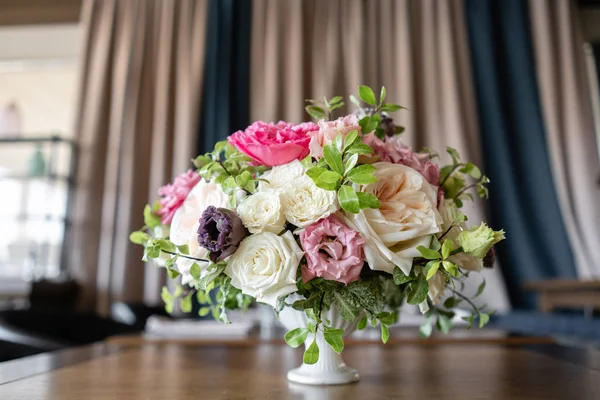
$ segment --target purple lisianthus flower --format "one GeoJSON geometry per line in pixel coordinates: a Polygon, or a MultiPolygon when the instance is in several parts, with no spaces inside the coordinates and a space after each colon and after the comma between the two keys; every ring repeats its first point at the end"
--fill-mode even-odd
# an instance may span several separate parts
{"type": "Polygon", "coordinates": [[[247,236],[247,232],[239,216],[233,211],[223,208],[217,208],[213,206],[209,206],[205,210],[200,218],[198,231],[198,241],[199,245],[207,249],[210,253],[210,260],[215,263],[228,257],[236,251],[241,241],[247,236]]]}

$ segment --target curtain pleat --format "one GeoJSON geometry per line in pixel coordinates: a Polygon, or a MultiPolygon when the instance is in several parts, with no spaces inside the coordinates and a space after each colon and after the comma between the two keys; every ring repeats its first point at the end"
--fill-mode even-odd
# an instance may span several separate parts
{"type": "Polygon", "coordinates": [[[250,44],[252,5],[252,1],[246,0],[209,0],[206,56],[205,61],[205,67],[202,115],[199,129],[201,140],[198,147],[198,153],[204,153],[212,150],[216,142],[224,139],[233,132],[245,128],[249,122],[249,80],[250,44]]]}
{"type": "Polygon", "coordinates": [[[197,140],[197,116],[202,88],[203,53],[206,22],[206,0],[143,1],[87,0],[83,5],[84,47],[79,107],[77,111],[76,128],[79,151],[75,182],[76,200],[70,215],[73,225],[69,238],[69,269],[73,277],[83,286],[82,307],[107,315],[112,301],[157,302],[161,281],[159,271],[153,266],[145,267],[141,260],[141,249],[127,242],[129,233],[143,226],[142,210],[145,204],[156,199],[159,187],[190,166],[189,161],[194,154],[197,140]]]}
{"type": "Polygon", "coordinates": [[[590,84],[587,79],[586,64],[581,29],[573,3],[567,0],[529,0],[533,42],[536,59],[536,68],[554,180],[564,221],[573,251],[579,276],[585,278],[600,277],[600,270],[600,191],[597,181],[600,174],[600,166],[596,149],[590,92],[590,84]]]}
{"type": "Polygon", "coordinates": [[[534,59],[526,4],[518,0],[467,0],[465,4],[476,90],[479,120],[485,168],[490,178],[490,197],[492,224],[495,228],[505,228],[507,239],[496,246],[513,306],[528,308],[535,308],[534,297],[522,290],[523,281],[546,278],[575,276],[575,267],[553,183],[535,71],[534,59]]]}
{"type": "MultiPolygon", "coordinates": [[[[482,161],[463,4],[462,0],[441,1],[437,0],[326,0],[253,0],[250,113],[251,120],[276,121],[280,119],[297,122],[310,118],[304,113],[305,99],[327,96],[356,94],[358,85],[365,84],[375,88],[386,85],[389,100],[406,106],[409,110],[395,113],[394,120],[406,127],[405,141],[417,148],[425,146],[440,150],[448,146],[458,149],[465,159],[478,163],[482,161]]],[[[488,287],[485,300],[501,311],[509,307],[499,269],[485,271],[488,287]]],[[[467,212],[471,221],[481,221],[484,214],[484,204],[478,200],[467,212]]],[[[344,113],[352,110],[348,103],[344,113]]],[[[480,282],[473,280],[470,285],[475,286],[480,282]]]]}

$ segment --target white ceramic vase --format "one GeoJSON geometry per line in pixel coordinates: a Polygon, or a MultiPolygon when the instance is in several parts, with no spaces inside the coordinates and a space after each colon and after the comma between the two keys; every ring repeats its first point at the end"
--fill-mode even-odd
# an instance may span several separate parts
{"type": "MultiPolygon", "coordinates": [[[[310,365],[303,363],[300,367],[290,370],[287,375],[289,381],[302,384],[315,385],[334,385],[351,383],[359,380],[359,375],[355,369],[348,367],[342,359],[341,355],[337,354],[325,340],[323,335],[323,331],[319,329],[316,334],[316,339],[319,350],[319,358],[317,363],[310,365]]],[[[309,321],[305,312],[295,310],[290,307],[285,307],[279,314],[279,319],[286,329],[290,330],[302,327],[306,327],[309,321]]],[[[355,329],[360,317],[353,322],[349,322],[343,319],[334,306],[321,316],[331,322],[331,328],[344,329],[344,336],[351,334],[355,329]]],[[[292,303],[297,300],[303,299],[303,297],[296,295],[290,295],[285,302],[292,303]]],[[[314,341],[314,334],[309,334],[304,346],[308,347],[314,341]]]]}

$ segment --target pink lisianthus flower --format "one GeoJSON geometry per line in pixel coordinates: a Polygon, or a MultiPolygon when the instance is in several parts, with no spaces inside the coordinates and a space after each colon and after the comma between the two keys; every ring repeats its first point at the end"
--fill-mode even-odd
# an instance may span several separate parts
{"type": "Polygon", "coordinates": [[[300,240],[306,255],[307,265],[302,267],[302,276],[305,283],[317,277],[321,277],[327,280],[333,280],[347,284],[358,280],[364,263],[363,245],[365,241],[358,232],[351,229],[338,220],[335,216],[331,215],[327,218],[322,219],[307,227],[300,234],[300,240]]]}
{"type": "Polygon", "coordinates": [[[323,155],[323,150],[324,146],[331,144],[337,136],[341,134],[344,138],[350,132],[356,129],[360,135],[361,133],[361,128],[355,115],[351,114],[337,119],[333,121],[327,121],[321,120],[318,124],[318,130],[313,131],[310,133],[311,137],[309,147],[311,156],[315,158],[321,158],[323,155]]]}
{"type": "Polygon", "coordinates": [[[319,129],[317,125],[313,123],[304,123],[297,125],[281,121],[276,124],[257,121],[251,125],[244,131],[239,131],[231,135],[228,140],[236,149],[252,158],[257,165],[262,165],[271,167],[286,164],[297,159],[302,159],[309,154],[308,146],[310,139],[309,132],[319,129]]]}
{"type": "Polygon", "coordinates": [[[414,169],[418,172],[431,184],[435,186],[439,186],[440,180],[440,173],[439,166],[431,161],[427,154],[421,154],[413,151],[411,147],[407,145],[401,140],[399,136],[387,137],[383,141],[376,137],[374,133],[370,133],[363,138],[364,143],[372,147],[379,161],[389,162],[397,164],[402,164],[414,169]]]}
{"type": "Polygon", "coordinates": [[[172,184],[168,184],[160,188],[157,193],[163,198],[159,201],[160,207],[157,213],[161,218],[161,223],[168,226],[171,222],[176,211],[181,207],[189,193],[201,179],[201,177],[195,170],[190,169],[186,172],[176,177],[172,184]]]}

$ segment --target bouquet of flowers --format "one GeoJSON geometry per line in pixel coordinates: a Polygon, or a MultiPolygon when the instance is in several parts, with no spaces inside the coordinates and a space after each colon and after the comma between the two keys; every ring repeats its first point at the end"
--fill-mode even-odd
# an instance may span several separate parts
{"type": "MultiPolygon", "coordinates": [[[[420,329],[422,336],[429,336],[434,328],[446,333],[451,328],[454,309],[460,304],[472,306],[472,315],[465,318],[470,326],[475,322],[482,326],[489,321],[489,313],[478,307],[463,293],[465,277],[493,264],[493,245],[504,238],[504,231],[494,231],[483,223],[470,229],[461,210],[464,200],[487,196],[487,179],[473,163],[463,161],[453,148],[446,149],[452,163],[440,167],[435,161],[440,157],[430,150],[415,152],[401,140],[403,128],[395,125],[390,115],[404,108],[386,101],[386,91],[383,87],[378,100],[370,87],[359,86],[358,97],[349,97],[358,110],[354,113],[335,119],[331,116],[345,104],[340,96],[320,101],[308,100],[307,111],[316,121],[297,124],[256,122],[215,145],[214,151],[193,159],[194,167],[159,190],[160,200],[144,209],[145,226],[130,235],[131,242],[144,246],[143,260],[153,259],[165,268],[170,278],[180,278],[185,289],[179,286],[172,292],[163,287],[162,298],[171,313],[176,303],[183,312],[191,312],[193,295],[204,305],[198,312],[229,323],[226,310],[247,307],[254,301],[271,305],[277,312],[287,307],[306,314],[309,324],[286,333],[285,340],[294,348],[304,343],[311,334],[322,331],[326,342],[338,353],[343,349],[343,330],[331,326],[324,313],[334,309],[345,320],[355,323],[359,329],[380,324],[382,342],[389,340],[388,327],[396,322],[399,308],[405,303],[419,306],[427,319],[420,329]]],[[[306,347],[305,364],[316,363],[320,354],[315,341],[306,347]]],[[[474,297],[480,294],[486,285],[484,280],[474,297]]]]}

